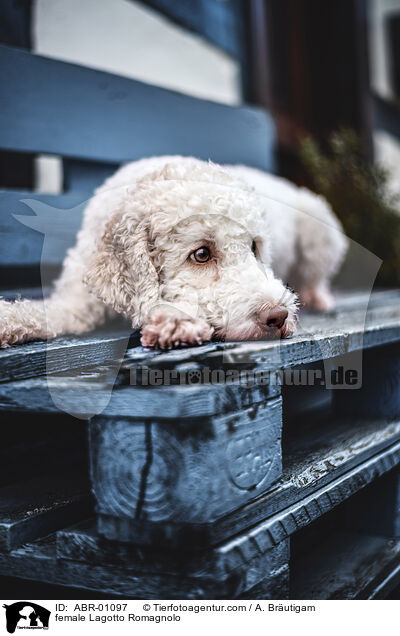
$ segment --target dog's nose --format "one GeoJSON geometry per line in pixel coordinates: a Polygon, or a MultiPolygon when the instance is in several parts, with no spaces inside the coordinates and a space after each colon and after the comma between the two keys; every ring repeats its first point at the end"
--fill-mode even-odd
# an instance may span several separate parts
{"type": "Polygon", "coordinates": [[[288,311],[283,307],[278,306],[271,309],[267,309],[263,310],[259,313],[257,317],[260,324],[269,328],[273,329],[281,329],[283,326],[288,315],[288,311]]]}

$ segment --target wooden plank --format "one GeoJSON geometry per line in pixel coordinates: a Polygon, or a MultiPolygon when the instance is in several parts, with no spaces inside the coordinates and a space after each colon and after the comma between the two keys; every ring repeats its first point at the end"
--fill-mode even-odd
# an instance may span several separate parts
{"type": "Polygon", "coordinates": [[[69,473],[61,477],[53,474],[47,474],[36,478],[36,477],[13,484],[0,489],[0,551],[8,551],[30,540],[47,535],[59,528],[83,518],[91,512],[92,506],[88,485],[81,473],[72,478],[69,473]]]}
{"type": "Polygon", "coordinates": [[[0,239],[2,246],[0,257],[0,266],[61,265],[67,250],[76,243],[76,235],[81,225],[83,209],[88,198],[83,195],[69,194],[53,195],[39,194],[23,191],[10,191],[2,190],[0,194],[0,239]]]}
{"type": "Polygon", "coordinates": [[[400,557],[400,541],[371,535],[364,535],[347,532],[339,532],[312,549],[312,553],[307,553],[297,560],[292,561],[291,578],[291,598],[302,599],[339,599],[343,600],[354,599],[384,598],[400,581],[399,561],[400,557]]]}
{"type": "Polygon", "coordinates": [[[19,381],[0,383],[0,410],[11,411],[58,413],[64,404],[68,412],[78,414],[85,419],[98,411],[98,405],[104,402],[108,394],[110,400],[104,405],[103,415],[109,417],[126,417],[132,419],[165,419],[169,420],[208,417],[223,413],[238,411],[261,403],[280,394],[280,384],[252,386],[228,385],[200,385],[147,387],[118,385],[119,378],[114,386],[115,372],[111,374],[108,367],[103,371],[97,366],[94,372],[76,372],[76,376],[70,375],[48,376],[19,381]],[[57,404],[53,399],[56,394],[57,404]]]}
{"type": "Polygon", "coordinates": [[[106,538],[156,544],[158,535],[164,543],[168,535],[173,543],[177,534],[189,534],[194,527],[208,524],[270,489],[281,476],[281,398],[277,398],[239,412],[214,416],[162,422],[147,420],[143,422],[123,419],[112,420],[102,417],[89,423],[92,486],[99,515],[99,530],[106,538]]]}
{"type": "Polygon", "coordinates": [[[49,296],[51,291],[51,287],[25,287],[27,288],[12,289],[2,290],[0,293],[1,298],[9,301],[13,301],[21,298],[35,300],[40,300],[49,296]]]}
{"type": "Polygon", "coordinates": [[[360,307],[359,301],[354,309],[348,305],[341,310],[340,303],[336,312],[329,314],[300,313],[300,317],[298,333],[295,337],[278,341],[261,341],[237,343],[229,342],[217,344],[210,348],[203,349],[202,347],[171,351],[167,353],[159,352],[156,355],[138,351],[134,353],[129,364],[129,353],[124,365],[133,367],[145,364],[160,369],[187,362],[203,364],[215,369],[221,364],[234,365],[247,364],[257,366],[265,371],[287,368],[344,355],[351,352],[400,340],[400,291],[387,296],[383,293],[379,294],[379,303],[375,304],[373,293],[367,313],[364,308],[368,305],[368,295],[364,295],[365,307],[360,307]]]}
{"type": "MultiPolygon", "coordinates": [[[[248,534],[254,541],[261,540],[268,546],[276,545],[291,535],[314,521],[331,510],[380,476],[391,470],[400,463],[400,443],[397,442],[346,473],[337,479],[296,503],[288,507],[255,526],[248,534]]],[[[243,539],[238,539],[239,545],[243,544],[243,539]]]]}
{"type": "MultiPolygon", "coordinates": [[[[18,549],[5,556],[0,555],[0,571],[6,569],[11,575],[43,580],[43,571],[46,579],[61,584],[89,587],[138,598],[146,591],[150,599],[164,595],[173,598],[180,592],[184,598],[191,598],[196,588],[199,599],[211,592],[204,583],[214,577],[219,594],[215,595],[216,586],[212,590],[215,598],[221,597],[221,591],[227,592],[219,577],[238,568],[241,577],[255,565],[254,556],[267,555],[272,545],[280,545],[282,550],[280,557],[288,558],[287,544],[278,542],[285,524],[293,522],[296,512],[293,508],[285,513],[286,517],[279,520],[281,532],[273,531],[271,523],[275,523],[277,519],[271,519],[205,554],[180,555],[170,550],[156,550],[103,542],[98,539],[91,524],[87,523],[59,532],[57,538],[58,561],[55,552],[54,545],[41,541],[18,549]],[[37,565],[38,557],[45,560],[40,570],[37,565]],[[88,578],[83,585],[83,572],[88,578]],[[94,585],[95,576],[98,580],[98,587],[94,585]],[[176,574],[171,576],[171,566],[176,574]],[[176,554],[175,568],[172,566],[176,554]],[[120,568],[125,562],[125,570],[120,568]]],[[[309,554],[296,561],[292,576],[293,585],[291,598],[380,598],[394,587],[398,579],[398,560],[400,541],[350,534],[327,540],[322,546],[314,547],[312,560],[309,554]]],[[[316,514],[297,520],[296,528],[303,527],[325,513],[329,507],[325,502],[316,514]]],[[[244,588],[239,592],[236,584],[234,594],[231,586],[228,598],[246,597],[244,588]]],[[[261,580],[249,589],[255,589],[263,584],[261,580]]]]}
{"type": "Polygon", "coordinates": [[[243,562],[241,558],[234,557],[233,563],[228,565],[223,579],[216,579],[203,572],[183,575],[176,572],[143,572],[136,568],[136,564],[110,565],[56,558],[55,536],[46,539],[27,544],[7,554],[0,553],[0,571],[19,578],[49,582],[54,584],[96,590],[126,598],[151,599],[167,598],[174,599],[199,599],[238,598],[264,581],[265,589],[269,589],[272,599],[277,593],[280,598],[287,595],[288,571],[282,564],[288,561],[288,545],[285,541],[276,549],[263,553],[256,549],[256,556],[248,562],[243,562]],[[231,565],[237,566],[230,570],[231,565]]]}
{"type": "MultiPolygon", "coordinates": [[[[359,299],[357,305],[353,310],[348,304],[332,315],[301,314],[298,335],[290,339],[278,341],[238,342],[215,343],[198,347],[174,350],[167,353],[147,351],[140,347],[130,348],[120,369],[129,377],[133,370],[146,366],[159,369],[175,368],[188,363],[195,369],[204,366],[213,369],[229,367],[261,370],[267,372],[329,358],[400,340],[400,292],[379,292],[376,301],[373,293],[366,318],[359,299]]],[[[98,330],[96,335],[57,338],[48,343],[38,342],[13,346],[0,352],[0,380],[6,381],[38,376],[46,373],[46,360],[50,353],[52,373],[99,364],[104,364],[106,360],[117,360],[126,341],[126,329],[113,332],[113,324],[103,330],[98,330]]],[[[138,343],[137,333],[130,345],[138,343]]]]}
{"type": "Polygon", "coordinates": [[[397,448],[399,437],[399,423],[392,423],[351,419],[342,423],[338,420],[332,420],[330,425],[324,430],[326,423],[317,418],[314,424],[302,438],[301,434],[284,449],[282,482],[277,490],[251,502],[235,513],[220,520],[212,530],[213,540],[232,535],[239,529],[260,523],[264,518],[282,514],[284,519],[287,511],[290,528],[295,518],[303,524],[303,518],[316,518],[336,505],[371,481],[379,474],[383,474],[398,463],[397,448]],[[379,473],[373,475],[376,459],[379,473]],[[291,510],[297,511],[291,519],[291,510]]]}
{"type": "MultiPolygon", "coordinates": [[[[48,342],[39,341],[10,347],[6,349],[0,350],[0,381],[4,382],[23,377],[33,377],[43,375],[48,371],[52,373],[67,371],[73,369],[94,367],[120,359],[123,355],[129,338],[129,331],[126,327],[122,328],[111,325],[97,331],[90,335],[82,337],[74,336],[57,338],[48,342]]],[[[133,343],[139,339],[133,335],[133,343]]]]}
{"type": "Polygon", "coordinates": [[[391,593],[397,589],[400,584],[400,566],[398,563],[398,559],[396,559],[396,562],[393,568],[388,568],[384,574],[384,577],[373,586],[373,589],[368,590],[368,600],[380,600],[389,598],[397,598],[397,596],[390,596],[391,593]]]}
{"type": "MultiPolygon", "coordinates": [[[[257,544],[247,551],[237,551],[234,544],[230,543],[204,551],[192,550],[186,551],[167,548],[139,546],[131,544],[106,541],[97,535],[95,519],[90,519],[65,529],[59,530],[56,534],[57,558],[100,565],[131,568],[138,574],[158,573],[156,574],[168,573],[190,578],[212,579],[221,583],[235,572],[243,570],[247,563],[254,562],[266,553],[262,543],[257,544]]],[[[278,568],[286,566],[289,559],[288,541],[283,541],[271,556],[278,568]]]]}
{"type": "Polygon", "coordinates": [[[269,170],[273,167],[272,150],[274,139],[274,125],[271,117],[264,112],[246,107],[231,107],[186,96],[126,78],[31,54],[21,50],[0,46],[0,85],[7,88],[0,96],[0,147],[4,149],[39,152],[110,163],[119,163],[153,155],[176,154],[195,156],[221,163],[242,163],[269,170]]]}

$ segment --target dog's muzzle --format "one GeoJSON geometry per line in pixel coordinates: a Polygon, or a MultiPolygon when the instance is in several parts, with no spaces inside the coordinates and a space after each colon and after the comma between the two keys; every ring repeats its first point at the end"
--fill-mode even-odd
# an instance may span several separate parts
{"type": "Polygon", "coordinates": [[[284,307],[279,306],[268,309],[261,309],[256,315],[256,320],[259,326],[263,329],[282,329],[288,316],[288,310],[284,307]]]}

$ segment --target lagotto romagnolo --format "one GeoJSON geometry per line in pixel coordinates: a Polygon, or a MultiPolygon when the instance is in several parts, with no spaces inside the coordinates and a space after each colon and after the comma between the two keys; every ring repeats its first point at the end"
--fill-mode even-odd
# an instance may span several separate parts
{"type": "Polygon", "coordinates": [[[339,222],[324,199],[285,180],[245,166],[222,166],[192,158],[172,156],[145,159],[123,166],[97,190],[85,209],[82,227],[75,246],[67,253],[61,274],[50,297],[44,301],[0,301],[0,345],[5,346],[37,338],[49,339],[62,334],[80,334],[90,331],[118,313],[128,318],[134,328],[141,328],[143,346],[169,348],[183,344],[199,344],[213,338],[245,340],[274,337],[289,337],[294,333],[299,302],[319,310],[332,308],[330,281],[343,259],[347,244],[339,222]]]}

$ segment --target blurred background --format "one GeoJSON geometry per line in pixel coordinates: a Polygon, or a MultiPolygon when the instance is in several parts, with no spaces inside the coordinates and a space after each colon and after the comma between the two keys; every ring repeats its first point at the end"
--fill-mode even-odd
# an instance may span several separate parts
{"type": "MultiPolygon", "coordinates": [[[[350,236],[385,260],[385,267],[380,275],[382,284],[399,284],[400,266],[399,192],[400,188],[400,0],[227,0],[148,0],[142,2],[123,0],[1,0],[3,17],[0,28],[0,40],[9,45],[28,48],[40,54],[126,76],[198,97],[232,105],[250,103],[266,109],[273,115],[276,125],[276,173],[321,192],[330,201],[350,236]]],[[[57,192],[62,189],[62,163],[57,157],[12,157],[0,157],[1,179],[8,187],[34,187],[40,191],[57,192]]]]}

